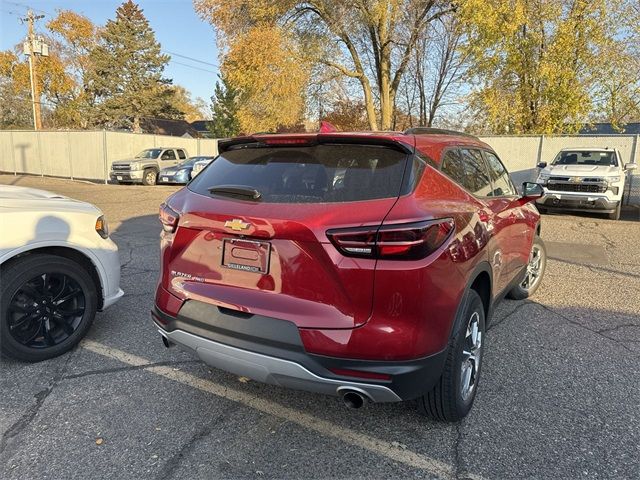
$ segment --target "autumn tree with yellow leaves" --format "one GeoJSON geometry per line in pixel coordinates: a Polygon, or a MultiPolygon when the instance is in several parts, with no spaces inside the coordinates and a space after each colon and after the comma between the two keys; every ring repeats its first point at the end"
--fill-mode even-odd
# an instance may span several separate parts
{"type": "MultiPolygon", "coordinates": [[[[346,2],[339,0],[193,0],[197,12],[216,27],[224,51],[223,72],[242,92],[240,109],[245,113],[243,126],[249,126],[249,121],[260,122],[251,112],[260,112],[255,103],[260,102],[268,112],[277,112],[279,108],[290,109],[282,113],[282,120],[290,122],[293,109],[302,112],[303,105],[293,93],[294,89],[303,94],[305,75],[313,64],[319,64],[359,83],[367,115],[369,129],[391,129],[398,89],[421,33],[431,24],[454,9],[453,2],[445,0],[377,0],[346,2]],[[252,94],[253,80],[245,76],[260,73],[253,78],[269,82],[273,87],[261,97],[252,94]],[[250,54],[254,62],[248,73],[236,71],[245,66],[239,52],[250,54]],[[291,105],[282,104],[281,98],[293,99],[291,105]]],[[[273,125],[273,120],[265,124],[273,125]]]]}
{"type": "Polygon", "coordinates": [[[472,61],[471,78],[474,88],[470,97],[470,103],[476,115],[476,129],[482,132],[509,134],[571,132],[580,128],[588,120],[594,109],[594,94],[607,76],[617,75],[607,67],[616,61],[614,52],[622,48],[615,37],[618,32],[618,0],[467,0],[460,3],[458,14],[468,33],[467,49],[472,61]]]}

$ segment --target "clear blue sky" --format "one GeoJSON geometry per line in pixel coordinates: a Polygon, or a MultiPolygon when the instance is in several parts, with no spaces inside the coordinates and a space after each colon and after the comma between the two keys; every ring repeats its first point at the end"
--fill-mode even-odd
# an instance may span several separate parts
{"type": "MultiPolygon", "coordinates": [[[[211,26],[203,21],[195,14],[191,0],[137,0],[143,10],[165,52],[174,54],[165,72],[167,77],[173,79],[174,83],[185,87],[196,97],[203,97],[209,105],[219,68],[208,64],[218,65],[214,31],[211,26]],[[181,55],[208,63],[201,63],[178,56],[181,55]]],[[[58,9],[72,10],[84,14],[97,24],[104,25],[108,19],[115,19],[115,9],[123,2],[120,0],[0,0],[0,51],[11,48],[22,41],[26,33],[26,26],[21,23],[19,19],[26,11],[27,7],[31,7],[38,14],[43,14],[47,16],[38,22],[37,26],[40,31],[44,31],[46,22],[53,17],[58,9]]]]}

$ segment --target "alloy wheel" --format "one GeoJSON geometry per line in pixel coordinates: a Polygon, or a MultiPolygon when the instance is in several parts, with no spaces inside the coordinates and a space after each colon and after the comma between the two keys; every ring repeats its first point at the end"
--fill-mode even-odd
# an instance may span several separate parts
{"type": "Polygon", "coordinates": [[[10,335],[19,343],[31,348],[41,349],[58,345],[70,337],[77,329],[82,321],[85,311],[86,303],[85,294],[77,281],[70,276],[60,273],[45,273],[32,278],[23,284],[13,295],[8,306],[8,326],[10,335]]]}
{"type": "Polygon", "coordinates": [[[540,281],[542,269],[542,260],[543,252],[539,245],[534,244],[531,251],[528,265],[527,266],[527,271],[525,277],[520,285],[525,290],[531,290],[540,281]]]}
{"type": "Polygon", "coordinates": [[[463,400],[467,400],[473,392],[477,383],[481,359],[482,339],[482,335],[479,312],[474,311],[468,321],[464,340],[463,353],[461,368],[461,393],[463,400]]]}

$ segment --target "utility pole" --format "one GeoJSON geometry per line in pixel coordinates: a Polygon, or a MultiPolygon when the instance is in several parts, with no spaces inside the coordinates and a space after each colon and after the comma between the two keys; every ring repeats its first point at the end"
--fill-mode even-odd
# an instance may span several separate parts
{"type": "Polygon", "coordinates": [[[37,55],[45,57],[49,55],[48,50],[48,46],[41,37],[36,37],[34,27],[34,21],[44,18],[44,15],[34,15],[33,11],[29,10],[26,17],[21,20],[28,23],[28,33],[27,38],[23,44],[23,53],[28,56],[30,77],[32,104],[34,130],[42,130],[41,115],[41,109],[40,94],[37,79],[37,55]]]}

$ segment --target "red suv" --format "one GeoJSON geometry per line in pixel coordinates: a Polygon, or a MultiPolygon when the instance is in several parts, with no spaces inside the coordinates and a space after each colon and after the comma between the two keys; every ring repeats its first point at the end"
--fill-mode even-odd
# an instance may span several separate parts
{"type": "Polygon", "coordinates": [[[419,409],[435,419],[454,421],[466,416],[473,402],[479,381],[486,328],[496,302],[506,294],[519,299],[530,296],[539,285],[545,268],[545,248],[539,236],[539,214],[531,202],[543,194],[538,184],[524,184],[524,196],[518,194],[497,154],[486,144],[472,136],[444,130],[414,129],[401,133],[322,133],[287,135],[263,134],[220,141],[220,156],[160,207],[162,269],[152,315],[166,346],[177,344],[192,350],[209,365],[266,383],[340,396],[347,406],[357,408],[367,401],[388,402],[418,399],[419,409]]]}

